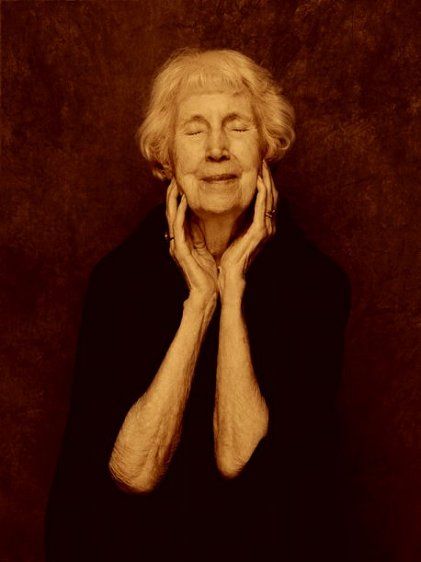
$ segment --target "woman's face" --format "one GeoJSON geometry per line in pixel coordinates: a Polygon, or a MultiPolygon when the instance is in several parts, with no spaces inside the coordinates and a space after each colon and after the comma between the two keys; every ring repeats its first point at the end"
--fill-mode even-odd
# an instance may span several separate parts
{"type": "Polygon", "coordinates": [[[249,96],[245,93],[217,92],[205,92],[188,94],[179,101],[175,121],[174,135],[171,154],[173,172],[180,190],[185,193],[190,207],[198,216],[205,217],[210,214],[224,214],[235,218],[241,215],[250,204],[256,191],[256,184],[261,162],[259,136],[249,96]]]}

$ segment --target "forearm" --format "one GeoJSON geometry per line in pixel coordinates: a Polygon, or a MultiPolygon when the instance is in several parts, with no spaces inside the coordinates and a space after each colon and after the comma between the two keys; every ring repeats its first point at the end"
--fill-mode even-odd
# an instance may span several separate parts
{"type": "Polygon", "coordinates": [[[217,367],[214,421],[215,455],[219,469],[226,477],[232,477],[239,473],[251,456],[257,445],[267,432],[269,415],[267,406],[262,396],[255,376],[251,358],[247,330],[241,307],[241,298],[237,296],[231,299],[222,299],[217,367]]]}
{"type": "Polygon", "coordinates": [[[216,297],[205,304],[191,297],[185,301],[181,323],[160,367],[148,389],[130,409],[120,430],[111,457],[109,467],[114,478],[129,491],[141,493],[150,491],[164,474],[179,441],[184,410],[189,393],[196,363],[202,342],[216,305],[216,297]]]}

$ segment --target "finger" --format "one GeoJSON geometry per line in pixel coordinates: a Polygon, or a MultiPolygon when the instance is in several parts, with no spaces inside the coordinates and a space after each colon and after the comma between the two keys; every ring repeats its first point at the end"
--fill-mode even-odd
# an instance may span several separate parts
{"type": "Polygon", "coordinates": [[[277,206],[279,197],[279,193],[277,189],[274,181],[272,175],[271,176],[272,188],[273,194],[274,208],[277,209],[277,206]]]}
{"type": "Polygon", "coordinates": [[[168,225],[168,231],[171,238],[173,235],[173,226],[175,219],[177,211],[177,203],[178,187],[176,183],[175,179],[173,179],[170,184],[167,190],[167,196],[166,213],[168,225]]]}
{"type": "Polygon", "coordinates": [[[167,188],[166,195],[166,202],[168,206],[169,197],[172,191],[173,190],[175,185],[176,185],[175,178],[172,178],[172,179],[167,188]]]}
{"type": "MultiPolygon", "coordinates": [[[[273,200],[273,209],[275,209],[276,213],[279,212],[278,211],[278,205],[279,193],[276,187],[272,174],[270,174],[271,184],[272,184],[273,200]]],[[[277,225],[277,214],[275,215],[272,222],[273,222],[273,230],[272,234],[274,235],[276,231],[277,225]]]]}
{"type": "Polygon", "coordinates": [[[276,231],[277,227],[278,217],[277,212],[278,214],[278,204],[279,194],[272,176],[271,175],[271,179],[273,188],[273,209],[275,209],[276,213],[274,217],[273,224],[273,230],[272,234],[274,235],[276,231]]]}
{"type": "Polygon", "coordinates": [[[266,213],[270,212],[274,209],[273,194],[273,190],[270,172],[268,167],[266,161],[263,161],[262,172],[263,181],[265,185],[267,191],[265,211],[265,216],[266,226],[268,230],[269,235],[271,235],[273,230],[273,225],[274,221],[272,217],[267,215],[266,213]]]}
{"type": "Polygon", "coordinates": [[[267,165],[266,161],[263,161],[262,172],[262,178],[265,185],[267,189],[267,195],[266,206],[267,210],[271,210],[272,209],[273,199],[273,183],[268,165],[267,165]]]}
{"type": "Polygon", "coordinates": [[[256,197],[253,221],[252,225],[257,232],[260,232],[265,229],[265,215],[267,190],[262,178],[258,175],[257,182],[257,188],[258,192],[256,197]]]}
{"type": "Polygon", "coordinates": [[[173,225],[173,232],[174,240],[172,241],[175,245],[175,250],[181,253],[185,253],[187,249],[184,225],[187,207],[187,199],[184,193],[178,206],[175,218],[173,225]]]}
{"type": "Polygon", "coordinates": [[[267,164],[268,173],[270,180],[272,188],[273,200],[273,208],[277,209],[277,206],[279,195],[277,188],[272,175],[270,171],[269,167],[267,164]]]}
{"type": "MultiPolygon", "coordinates": [[[[266,180],[270,185],[270,189],[271,197],[270,196],[271,203],[270,208],[267,204],[268,209],[277,212],[278,193],[269,167],[266,161],[264,161],[264,165],[263,167],[266,180]]],[[[277,222],[276,218],[276,214],[271,217],[267,217],[270,222],[270,227],[269,232],[271,236],[275,235],[277,222]]]]}

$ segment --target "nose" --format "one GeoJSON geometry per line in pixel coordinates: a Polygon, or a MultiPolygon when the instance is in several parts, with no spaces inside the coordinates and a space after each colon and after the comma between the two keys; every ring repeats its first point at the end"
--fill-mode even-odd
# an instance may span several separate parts
{"type": "Polygon", "coordinates": [[[229,160],[229,150],[225,133],[221,130],[217,131],[209,132],[207,145],[206,150],[206,160],[211,161],[218,161],[229,160]]]}

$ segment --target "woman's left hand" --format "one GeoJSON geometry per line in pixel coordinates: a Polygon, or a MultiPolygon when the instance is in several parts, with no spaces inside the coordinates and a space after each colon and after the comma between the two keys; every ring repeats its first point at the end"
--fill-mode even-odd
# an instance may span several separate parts
{"type": "Polygon", "coordinates": [[[276,210],[278,195],[274,182],[265,160],[262,169],[262,176],[258,176],[257,183],[258,193],[256,199],[253,220],[249,228],[226,249],[220,260],[218,280],[218,285],[222,303],[227,299],[241,299],[245,286],[245,274],[254,258],[265,243],[275,234],[276,224],[272,211],[276,210]]]}

